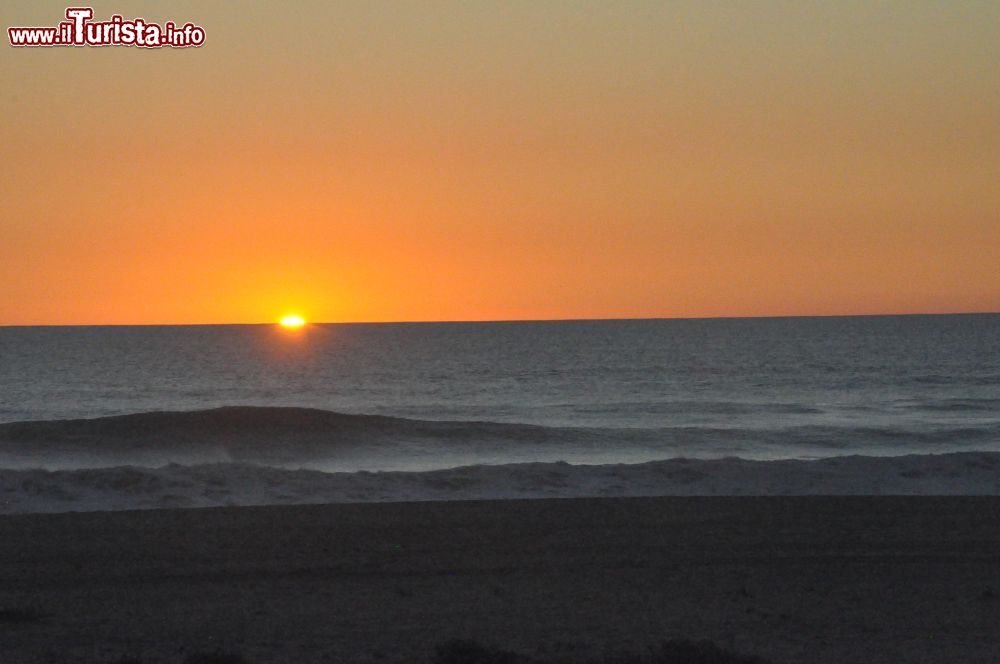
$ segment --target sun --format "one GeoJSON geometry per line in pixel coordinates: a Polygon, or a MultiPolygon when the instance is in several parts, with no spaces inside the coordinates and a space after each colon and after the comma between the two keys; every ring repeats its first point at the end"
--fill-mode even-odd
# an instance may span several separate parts
{"type": "Polygon", "coordinates": [[[303,327],[306,321],[301,317],[297,315],[288,315],[280,318],[279,324],[286,329],[295,329],[303,327]]]}

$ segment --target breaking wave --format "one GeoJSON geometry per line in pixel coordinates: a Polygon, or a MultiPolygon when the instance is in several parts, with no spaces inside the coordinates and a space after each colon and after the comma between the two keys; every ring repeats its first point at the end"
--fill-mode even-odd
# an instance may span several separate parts
{"type": "Polygon", "coordinates": [[[90,419],[0,423],[0,513],[73,511],[345,502],[538,498],[543,497],[704,495],[913,494],[1000,495],[1000,450],[996,422],[935,428],[829,426],[617,428],[577,428],[489,422],[420,420],[287,407],[226,407],[200,411],[143,413],[90,419]]]}
{"type": "Polygon", "coordinates": [[[751,461],[737,458],[709,460],[675,459],[637,464],[572,465],[563,462],[472,466],[425,472],[375,472],[329,473],[311,470],[291,470],[237,463],[223,463],[188,466],[172,464],[159,468],[122,467],[56,471],[40,470],[0,470],[0,513],[49,512],[323,503],[633,496],[792,495],[1000,495],[1000,452],[888,457],[849,456],[817,460],[751,461]]]}
{"type": "Polygon", "coordinates": [[[158,466],[174,463],[187,465],[226,462],[347,470],[429,470],[463,465],[563,460],[575,463],[635,462],[676,457],[713,458],[736,456],[766,460],[856,454],[875,456],[981,450],[1000,451],[1000,422],[991,420],[940,425],[886,426],[849,424],[809,425],[740,426],[736,417],[732,427],[684,426],[646,428],[612,427],[560,427],[476,421],[433,421],[374,415],[347,414],[307,408],[242,406],[178,412],[152,412],[88,419],[0,423],[0,468],[80,469],[127,465],[158,466]]]}

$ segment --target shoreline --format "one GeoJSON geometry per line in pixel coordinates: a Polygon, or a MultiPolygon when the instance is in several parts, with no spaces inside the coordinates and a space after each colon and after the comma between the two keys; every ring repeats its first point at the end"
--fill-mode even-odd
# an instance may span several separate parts
{"type": "Polygon", "coordinates": [[[185,653],[220,650],[241,653],[248,662],[331,661],[344,663],[426,661],[436,644],[455,638],[470,638],[492,647],[530,654],[544,650],[594,656],[613,648],[638,650],[670,638],[707,639],[725,648],[779,662],[987,662],[1000,647],[1000,497],[800,497],[577,498],[536,500],[342,504],[13,515],[0,516],[0,611],[25,611],[37,619],[0,624],[0,654],[5,662],[105,662],[132,655],[144,662],[182,662],[185,653]]]}

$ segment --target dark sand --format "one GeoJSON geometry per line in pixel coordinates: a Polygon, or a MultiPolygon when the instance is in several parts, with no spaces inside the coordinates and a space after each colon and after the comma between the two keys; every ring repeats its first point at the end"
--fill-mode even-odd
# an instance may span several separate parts
{"type": "Polygon", "coordinates": [[[149,662],[178,662],[195,651],[238,651],[250,662],[424,662],[436,643],[457,636],[531,654],[543,649],[596,654],[677,637],[712,640],[723,647],[784,662],[1000,662],[1000,498],[780,497],[776,498],[668,498],[382,504],[10,516],[0,517],[0,662],[110,661],[128,654],[149,662]]]}

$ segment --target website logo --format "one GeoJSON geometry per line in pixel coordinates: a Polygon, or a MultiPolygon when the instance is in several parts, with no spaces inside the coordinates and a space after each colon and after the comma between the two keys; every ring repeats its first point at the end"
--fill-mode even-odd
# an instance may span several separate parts
{"type": "Polygon", "coordinates": [[[175,48],[198,47],[204,44],[206,35],[202,27],[190,22],[179,25],[171,20],[162,25],[146,22],[141,16],[127,21],[120,15],[112,15],[108,21],[93,21],[94,11],[89,7],[70,7],[65,10],[66,20],[53,27],[8,27],[7,32],[12,47],[99,46],[133,46],[143,48],[157,48],[168,47],[175,48]]]}

